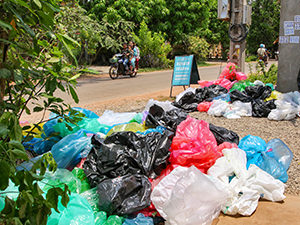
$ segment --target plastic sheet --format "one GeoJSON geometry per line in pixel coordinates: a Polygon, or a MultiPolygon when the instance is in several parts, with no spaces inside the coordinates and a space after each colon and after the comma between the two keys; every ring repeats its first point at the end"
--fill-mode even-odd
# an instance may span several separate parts
{"type": "Polygon", "coordinates": [[[52,147],[51,152],[57,164],[58,168],[72,168],[74,167],[80,162],[81,158],[80,153],[85,151],[89,151],[92,147],[91,142],[91,137],[87,137],[86,134],[90,131],[80,130],[79,131],[73,134],[67,136],[62,139],[52,147]]]}
{"type": "Polygon", "coordinates": [[[188,114],[179,109],[176,109],[168,111],[167,112],[163,110],[163,108],[157,105],[154,105],[150,107],[148,116],[147,117],[145,123],[146,127],[153,128],[158,127],[156,126],[161,126],[165,127],[170,130],[175,131],[177,126],[183,121],[185,120],[188,114]]]}
{"type": "Polygon", "coordinates": [[[247,171],[246,166],[247,160],[245,152],[240,149],[235,148],[233,149],[224,149],[223,151],[224,157],[219,158],[213,166],[208,171],[208,175],[213,176],[223,183],[224,189],[227,193],[227,200],[223,207],[223,213],[231,215],[240,214],[246,216],[250,216],[256,209],[259,199],[262,198],[272,201],[281,201],[286,197],[283,195],[285,186],[284,184],[259,168],[255,165],[251,165],[247,171]]]}
{"type": "Polygon", "coordinates": [[[112,179],[107,179],[101,182],[97,187],[97,191],[99,195],[99,209],[106,212],[110,215],[112,214],[123,215],[130,214],[138,211],[149,206],[150,204],[151,184],[146,176],[135,174],[137,175],[131,175],[129,174],[127,175],[112,179]]]}
{"type": "Polygon", "coordinates": [[[146,217],[142,214],[140,214],[142,213],[138,214],[136,218],[130,219],[126,219],[123,224],[124,225],[154,225],[153,220],[151,217],[146,217]]]}
{"type": "Polygon", "coordinates": [[[212,102],[204,102],[200,103],[197,107],[198,111],[203,112],[207,112],[212,104],[214,103],[212,102]]]}
{"type": "Polygon", "coordinates": [[[115,133],[108,137],[103,142],[97,135],[93,136],[92,140],[93,148],[87,158],[83,166],[86,175],[89,180],[91,186],[94,187],[102,181],[108,178],[113,178],[129,174],[143,174],[149,177],[153,178],[157,177],[166,166],[170,154],[169,149],[171,143],[166,134],[163,135],[157,132],[153,132],[146,135],[138,135],[132,132],[118,132],[120,133],[115,133]]]}
{"type": "Polygon", "coordinates": [[[217,116],[223,116],[229,109],[229,105],[230,107],[229,103],[226,102],[222,100],[214,100],[212,105],[210,107],[207,113],[210,115],[217,116]]]}
{"type": "Polygon", "coordinates": [[[201,119],[201,121],[188,116],[186,120],[181,123],[177,128],[176,135],[173,139],[172,144],[170,149],[171,155],[169,161],[174,165],[186,166],[187,167],[194,165],[203,172],[205,173],[209,167],[210,167],[214,164],[215,160],[221,156],[221,153],[217,151],[217,143],[215,138],[213,134],[209,129],[209,124],[201,119]]]}
{"type": "Polygon", "coordinates": [[[211,132],[212,132],[216,139],[218,145],[219,145],[225,142],[234,143],[239,144],[239,138],[238,134],[232,131],[225,128],[216,126],[212,124],[209,124],[209,128],[211,132]]]}
{"type": "Polygon", "coordinates": [[[70,197],[69,203],[68,204],[66,209],[59,200],[58,209],[61,213],[57,213],[53,208],[51,214],[48,218],[47,225],[69,225],[73,224],[88,225],[93,225],[95,224],[93,211],[90,205],[87,201],[87,200],[80,196],[80,195],[72,193],[69,197],[70,197]]]}
{"type": "Polygon", "coordinates": [[[165,220],[166,219],[168,224],[179,225],[188,225],[211,224],[214,219],[217,218],[226,199],[226,193],[207,176],[199,171],[198,169],[193,166],[189,168],[183,167],[177,167],[158,184],[154,189],[151,195],[151,199],[156,208],[165,220]]]}
{"type": "Polygon", "coordinates": [[[271,111],[272,110],[276,108],[275,101],[276,100],[272,100],[265,102],[263,100],[259,99],[252,101],[252,116],[255,117],[268,117],[268,116],[271,111]]]}
{"type": "Polygon", "coordinates": [[[121,113],[114,112],[110,110],[106,110],[103,114],[103,115],[99,117],[98,122],[105,125],[112,126],[118,124],[128,123],[130,121],[135,117],[137,113],[133,112],[129,112],[121,113]]]}

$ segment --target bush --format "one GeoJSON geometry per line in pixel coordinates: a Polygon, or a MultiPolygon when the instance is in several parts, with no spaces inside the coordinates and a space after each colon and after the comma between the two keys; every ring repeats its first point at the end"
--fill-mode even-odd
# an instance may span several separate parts
{"type": "Polygon", "coordinates": [[[166,68],[170,66],[171,62],[171,60],[167,59],[167,55],[172,49],[170,44],[166,42],[162,34],[160,33],[153,32],[149,31],[147,24],[143,21],[140,26],[140,31],[139,29],[138,35],[133,34],[134,39],[140,49],[140,53],[141,57],[139,66],[144,67],[159,67],[166,68]]]}
{"type": "Polygon", "coordinates": [[[197,60],[200,61],[204,61],[207,57],[209,53],[209,45],[206,41],[205,39],[195,36],[189,36],[188,39],[188,53],[191,54],[195,55],[197,60]]]}
{"type": "Polygon", "coordinates": [[[247,80],[251,81],[249,82],[254,82],[255,80],[259,80],[263,82],[264,83],[271,83],[275,85],[277,82],[278,67],[276,65],[272,64],[268,71],[266,71],[264,65],[262,65],[258,63],[256,67],[257,67],[258,71],[254,73],[250,73],[250,75],[247,80]]]}
{"type": "Polygon", "coordinates": [[[253,55],[251,55],[247,57],[245,61],[248,62],[257,61],[258,57],[257,59],[257,56],[253,55]]]}

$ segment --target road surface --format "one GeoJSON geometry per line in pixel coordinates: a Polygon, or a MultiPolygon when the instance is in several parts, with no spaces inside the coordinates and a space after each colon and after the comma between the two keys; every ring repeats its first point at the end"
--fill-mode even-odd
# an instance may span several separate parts
{"type": "MultiPolygon", "coordinates": [[[[96,104],[102,101],[112,100],[115,99],[152,93],[165,90],[170,89],[171,80],[172,76],[172,70],[162,71],[150,72],[138,74],[136,78],[122,77],[118,79],[112,80],[106,75],[100,75],[99,77],[95,77],[83,79],[79,79],[77,89],[77,91],[80,101],[79,105],[85,105],[96,104]]],[[[217,79],[219,75],[223,68],[227,64],[224,63],[213,66],[203,67],[198,68],[201,81],[202,80],[213,80],[217,79]]],[[[72,100],[70,96],[61,93],[57,93],[58,96],[63,98],[65,101],[73,106],[77,106],[72,100]]],[[[246,73],[250,72],[249,71],[249,66],[247,65],[246,73]]]]}

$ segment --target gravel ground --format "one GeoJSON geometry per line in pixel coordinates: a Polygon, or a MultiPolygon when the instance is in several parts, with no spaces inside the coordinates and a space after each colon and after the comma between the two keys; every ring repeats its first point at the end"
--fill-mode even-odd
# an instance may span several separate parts
{"type": "MultiPolygon", "coordinates": [[[[288,145],[294,154],[294,158],[288,171],[289,179],[287,183],[286,193],[300,196],[300,131],[299,127],[300,123],[300,118],[292,121],[271,121],[265,118],[244,117],[240,119],[235,119],[233,120],[222,117],[214,117],[202,112],[195,112],[190,114],[191,116],[214,124],[235,131],[240,137],[240,139],[249,134],[261,137],[267,142],[274,138],[278,138],[288,145]]],[[[89,108],[100,115],[106,110],[112,110],[118,112],[123,112],[134,111],[139,112],[143,110],[149,98],[141,98],[138,100],[123,99],[118,101],[108,102],[95,108],[93,107],[89,108]]],[[[158,97],[154,99],[163,101],[168,100],[168,98],[158,97]]]]}

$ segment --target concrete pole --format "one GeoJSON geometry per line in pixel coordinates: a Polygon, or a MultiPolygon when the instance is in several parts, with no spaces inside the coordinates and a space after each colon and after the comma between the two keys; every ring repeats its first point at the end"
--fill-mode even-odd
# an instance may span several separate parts
{"type": "MultiPolygon", "coordinates": [[[[230,41],[230,47],[229,56],[230,62],[236,63],[239,66],[238,71],[245,72],[245,58],[246,40],[240,42],[236,42],[230,41]]],[[[243,4],[246,0],[232,0],[231,9],[231,16],[230,20],[231,24],[242,24],[243,22],[243,4]]],[[[241,29],[237,29],[233,31],[234,36],[240,36],[241,29]]]]}
{"type": "Polygon", "coordinates": [[[280,28],[279,49],[278,75],[277,87],[276,88],[278,91],[283,92],[298,91],[297,78],[300,71],[300,44],[298,41],[300,37],[300,21],[298,22],[296,21],[300,20],[300,0],[281,0],[280,28]],[[285,23],[285,21],[293,21],[293,23],[285,23]]]}

